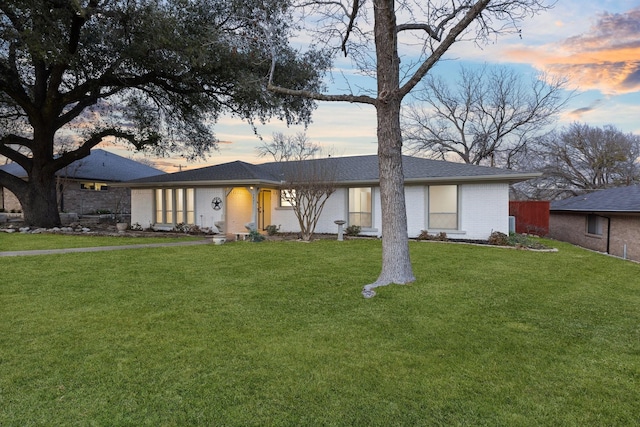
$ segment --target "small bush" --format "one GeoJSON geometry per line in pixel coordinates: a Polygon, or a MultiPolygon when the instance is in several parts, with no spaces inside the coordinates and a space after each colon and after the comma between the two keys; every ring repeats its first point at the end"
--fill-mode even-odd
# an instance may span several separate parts
{"type": "Polygon", "coordinates": [[[188,233],[190,231],[190,227],[187,224],[183,223],[179,223],[175,225],[173,231],[178,232],[188,233]]]}
{"type": "Polygon", "coordinates": [[[492,232],[487,242],[491,245],[504,246],[508,246],[509,244],[509,236],[501,232],[493,231],[495,232],[492,232]]]}
{"type": "Polygon", "coordinates": [[[355,236],[359,235],[361,231],[361,227],[357,225],[351,225],[347,227],[346,226],[345,233],[348,236],[355,236]]]}
{"type": "Polygon", "coordinates": [[[273,225],[269,225],[266,227],[266,231],[269,236],[273,236],[277,234],[279,230],[280,226],[273,225]]]}
{"type": "Polygon", "coordinates": [[[420,235],[417,238],[417,240],[421,240],[440,241],[448,241],[448,238],[446,233],[444,232],[440,232],[434,235],[429,234],[428,231],[422,230],[420,235]]]}
{"type": "Polygon", "coordinates": [[[249,233],[249,240],[252,242],[257,242],[255,243],[261,242],[266,239],[265,238],[265,237],[256,230],[251,230],[249,233]]]}

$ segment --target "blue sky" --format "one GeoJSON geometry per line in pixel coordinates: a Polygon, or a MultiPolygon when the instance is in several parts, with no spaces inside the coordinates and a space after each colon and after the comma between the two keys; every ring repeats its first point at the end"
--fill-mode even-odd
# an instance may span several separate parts
{"type": "MultiPolygon", "coordinates": [[[[574,95],[558,122],[559,127],[577,120],[596,126],[611,124],[626,132],[640,133],[640,0],[559,0],[554,8],[524,21],[522,25],[522,37],[515,35],[501,36],[492,43],[481,48],[472,43],[458,43],[432,72],[446,76],[455,75],[461,65],[470,66],[486,64],[497,64],[512,67],[522,73],[554,72],[567,78],[574,95]]],[[[375,109],[367,105],[320,102],[313,116],[313,123],[307,128],[307,136],[336,155],[374,154],[377,150],[375,109]]],[[[183,168],[191,168],[237,160],[258,163],[270,160],[257,158],[255,147],[260,144],[249,125],[234,117],[222,117],[214,129],[220,142],[220,151],[213,153],[205,162],[191,163],[178,157],[153,160],[157,166],[170,172],[183,168]]],[[[276,121],[258,129],[265,139],[270,139],[273,132],[294,133],[304,131],[303,127],[289,127],[276,121]]],[[[347,85],[336,72],[332,86],[332,93],[347,85]]],[[[129,156],[133,153],[113,147],[104,147],[119,154],[129,156]]],[[[347,69],[349,64],[343,61],[335,65],[347,69]]]]}

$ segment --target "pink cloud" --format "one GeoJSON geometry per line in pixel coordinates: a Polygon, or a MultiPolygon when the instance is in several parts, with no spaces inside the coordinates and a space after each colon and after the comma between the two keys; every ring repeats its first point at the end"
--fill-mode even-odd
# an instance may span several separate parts
{"type": "Polygon", "coordinates": [[[620,94],[640,91],[640,19],[640,7],[623,13],[606,13],[599,15],[597,21],[585,33],[565,39],[560,42],[537,47],[521,47],[509,50],[507,54],[511,60],[531,63],[541,70],[566,77],[572,85],[581,90],[598,90],[608,95],[620,94]]]}

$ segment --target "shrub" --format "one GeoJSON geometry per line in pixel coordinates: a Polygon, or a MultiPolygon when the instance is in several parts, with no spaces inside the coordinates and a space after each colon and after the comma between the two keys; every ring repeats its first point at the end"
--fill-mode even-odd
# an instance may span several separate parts
{"type": "Polygon", "coordinates": [[[266,239],[265,238],[265,237],[256,230],[251,230],[249,233],[249,240],[252,242],[257,242],[255,243],[261,242],[266,239]]]}
{"type": "Polygon", "coordinates": [[[440,232],[434,235],[429,234],[428,231],[422,230],[420,235],[417,238],[417,240],[421,240],[440,241],[448,241],[448,237],[446,233],[444,232],[440,232]]]}
{"type": "Polygon", "coordinates": [[[267,233],[269,236],[273,236],[277,234],[279,230],[280,226],[272,225],[268,225],[266,228],[267,233]]]}
{"type": "Polygon", "coordinates": [[[187,224],[183,223],[179,223],[175,225],[173,230],[176,232],[180,232],[187,233],[190,231],[190,227],[187,224]]]}
{"type": "Polygon", "coordinates": [[[491,245],[504,246],[508,246],[509,244],[509,236],[501,232],[495,231],[493,232],[492,232],[487,242],[491,245]]]}
{"type": "Polygon", "coordinates": [[[539,249],[548,249],[548,247],[537,241],[525,235],[516,233],[510,233],[508,240],[508,245],[522,248],[539,249]]]}
{"type": "Polygon", "coordinates": [[[361,231],[361,227],[357,225],[351,225],[347,227],[346,226],[345,233],[348,236],[355,236],[359,235],[361,231]]]}

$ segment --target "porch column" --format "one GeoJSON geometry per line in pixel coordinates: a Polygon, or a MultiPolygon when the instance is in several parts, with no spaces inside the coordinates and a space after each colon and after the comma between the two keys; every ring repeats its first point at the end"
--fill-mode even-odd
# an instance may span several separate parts
{"type": "Polygon", "coordinates": [[[254,230],[258,230],[258,197],[259,189],[257,186],[253,186],[248,189],[250,191],[252,199],[252,209],[251,222],[253,222],[254,226],[254,230]]]}

